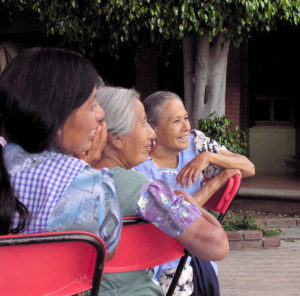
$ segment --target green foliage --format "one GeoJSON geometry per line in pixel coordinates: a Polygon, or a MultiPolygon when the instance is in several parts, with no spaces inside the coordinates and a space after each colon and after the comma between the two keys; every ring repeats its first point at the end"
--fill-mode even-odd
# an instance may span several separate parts
{"type": "Polygon", "coordinates": [[[242,154],[246,155],[247,141],[247,137],[245,132],[241,130],[234,122],[225,116],[217,117],[215,112],[213,112],[205,119],[200,119],[198,122],[199,129],[206,135],[211,138],[215,140],[220,144],[225,146],[228,150],[234,153],[242,154]]]}
{"type": "Polygon", "coordinates": [[[246,230],[260,230],[260,229],[253,219],[247,216],[245,216],[242,218],[234,214],[231,214],[229,219],[224,221],[223,224],[223,228],[227,231],[246,230]]]}
{"type": "Polygon", "coordinates": [[[279,236],[282,232],[282,230],[278,228],[274,229],[267,229],[261,228],[261,230],[263,234],[263,236],[268,237],[275,236],[279,236]]]}
{"type": "Polygon", "coordinates": [[[0,0],[0,32],[4,32],[8,30],[9,26],[15,21],[15,19],[27,9],[32,11],[32,4],[34,0],[0,0]]]}
{"type": "Polygon", "coordinates": [[[211,42],[220,34],[223,34],[228,40],[232,40],[234,44],[238,45],[244,40],[248,38],[253,30],[268,31],[275,28],[277,23],[284,21],[297,25],[300,18],[300,2],[296,0],[208,0],[201,1],[197,0],[132,0],[128,1],[120,0],[83,0],[79,1],[71,0],[66,1],[50,0],[35,1],[34,8],[39,14],[41,21],[45,23],[49,34],[58,34],[64,36],[64,42],[78,47],[81,51],[88,50],[106,51],[113,55],[117,56],[119,51],[125,46],[137,49],[144,44],[151,43],[163,48],[167,41],[173,40],[178,42],[188,35],[197,36],[206,34],[211,42]]]}
{"type": "Polygon", "coordinates": [[[268,229],[259,227],[256,223],[251,217],[245,216],[242,218],[234,214],[231,214],[229,218],[226,219],[223,223],[223,228],[227,231],[248,230],[257,230],[262,232],[265,237],[275,236],[279,236],[282,232],[282,230],[278,228],[274,229],[268,229]]]}
{"type": "Polygon", "coordinates": [[[243,41],[248,39],[253,31],[269,31],[275,29],[278,22],[287,22],[298,26],[300,19],[300,0],[294,0],[167,0],[131,0],[127,1],[121,0],[68,0],[64,1],[54,0],[0,0],[0,12],[2,28],[11,16],[25,9],[33,9],[39,16],[40,20],[46,28],[48,34],[57,34],[63,37],[63,46],[72,48],[91,55],[100,51],[109,53],[117,57],[121,49],[125,47],[133,48],[137,51],[145,44],[152,43],[161,48],[167,48],[166,52],[170,49],[170,45],[177,47],[185,36],[201,36],[206,34],[211,42],[219,35],[223,34],[227,40],[231,40],[237,46],[243,41]]]}

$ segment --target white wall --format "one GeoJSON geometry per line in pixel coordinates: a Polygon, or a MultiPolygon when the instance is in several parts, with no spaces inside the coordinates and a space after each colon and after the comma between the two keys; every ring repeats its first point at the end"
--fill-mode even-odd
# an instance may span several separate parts
{"type": "Polygon", "coordinates": [[[266,170],[286,171],[285,157],[289,155],[295,155],[295,129],[291,127],[274,127],[276,126],[268,127],[264,126],[264,127],[258,126],[260,127],[254,127],[249,129],[249,154],[251,160],[255,165],[257,169],[266,170]]]}

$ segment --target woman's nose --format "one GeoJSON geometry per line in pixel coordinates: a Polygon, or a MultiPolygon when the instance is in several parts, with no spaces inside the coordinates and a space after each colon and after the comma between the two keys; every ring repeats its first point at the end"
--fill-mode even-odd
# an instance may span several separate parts
{"type": "Polygon", "coordinates": [[[152,139],[155,139],[156,138],[156,134],[154,130],[149,124],[148,122],[149,137],[152,139]]]}
{"type": "Polygon", "coordinates": [[[184,130],[188,130],[189,128],[189,123],[185,121],[183,121],[182,128],[184,130]]]}

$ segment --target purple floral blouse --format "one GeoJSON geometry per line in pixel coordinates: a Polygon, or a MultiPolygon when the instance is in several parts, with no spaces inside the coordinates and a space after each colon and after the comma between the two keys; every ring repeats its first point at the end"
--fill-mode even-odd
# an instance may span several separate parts
{"type": "Polygon", "coordinates": [[[179,235],[188,227],[202,216],[200,209],[196,206],[185,201],[183,194],[176,195],[173,189],[169,184],[162,180],[154,180],[150,179],[143,174],[134,170],[128,170],[120,167],[116,167],[111,170],[115,181],[123,217],[136,215],[140,218],[153,224],[158,227],[161,231],[172,237],[175,237],[179,235]]]}
{"type": "Polygon", "coordinates": [[[146,190],[142,190],[138,202],[137,213],[139,217],[152,223],[165,233],[172,237],[175,237],[179,235],[194,222],[202,216],[200,210],[195,206],[184,200],[184,195],[176,195],[170,185],[161,180],[155,180],[151,182],[146,190]]]}

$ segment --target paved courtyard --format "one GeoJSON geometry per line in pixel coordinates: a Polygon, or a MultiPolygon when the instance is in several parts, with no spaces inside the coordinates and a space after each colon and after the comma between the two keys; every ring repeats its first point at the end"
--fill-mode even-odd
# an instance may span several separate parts
{"type": "MultiPolygon", "coordinates": [[[[289,223],[291,219],[275,219],[282,232],[280,236],[282,238],[280,247],[276,248],[263,248],[236,250],[231,250],[229,256],[223,260],[218,262],[221,296],[300,296],[300,228],[297,221],[294,227],[289,223]]],[[[300,177],[282,174],[268,173],[265,172],[261,173],[257,172],[256,176],[248,179],[243,179],[240,190],[244,190],[246,194],[258,195],[262,198],[266,197],[267,203],[270,203],[270,197],[285,201],[280,204],[283,208],[288,199],[293,199],[296,203],[300,204],[300,177]]],[[[274,219],[268,222],[274,223],[274,219]]],[[[253,201],[257,202],[256,197],[253,201]]],[[[248,205],[246,202],[246,210],[248,205]]]]}
{"type": "Polygon", "coordinates": [[[300,296],[300,240],[290,241],[286,241],[282,240],[279,248],[256,249],[240,250],[232,250],[227,258],[218,262],[219,272],[219,277],[221,296],[300,296]]]}

